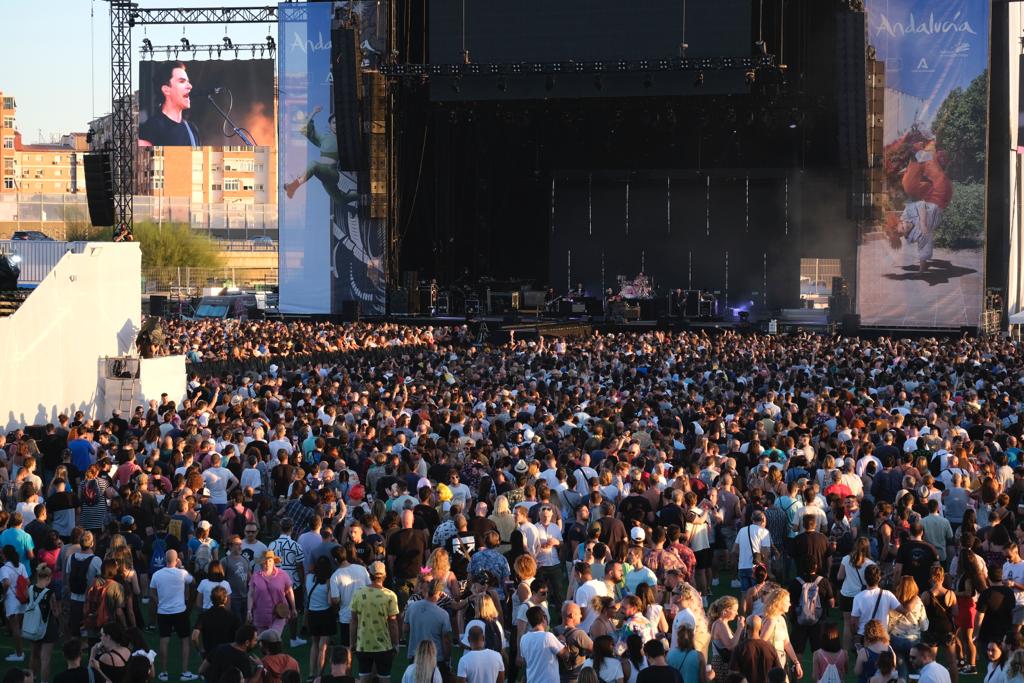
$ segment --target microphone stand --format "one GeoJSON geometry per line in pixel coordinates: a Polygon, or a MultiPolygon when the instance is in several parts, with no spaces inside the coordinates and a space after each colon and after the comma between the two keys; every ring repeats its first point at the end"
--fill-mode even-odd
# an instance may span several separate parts
{"type": "Polygon", "coordinates": [[[233,130],[246,145],[251,147],[255,147],[255,143],[244,133],[242,129],[235,125],[229,116],[216,102],[213,98],[212,94],[205,95],[209,101],[218,112],[232,128],[233,130]]]}

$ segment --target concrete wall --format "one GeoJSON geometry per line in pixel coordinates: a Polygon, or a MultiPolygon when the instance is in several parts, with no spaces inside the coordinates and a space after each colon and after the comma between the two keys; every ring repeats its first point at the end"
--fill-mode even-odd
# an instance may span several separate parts
{"type": "MultiPolygon", "coordinates": [[[[147,406],[149,400],[160,401],[162,393],[167,393],[169,399],[174,401],[180,406],[186,395],[186,361],[184,355],[140,359],[139,378],[134,384],[133,399],[130,411],[139,406],[147,406]]],[[[99,382],[102,395],[97,404],[104,406],[99,415],[105,418],[110,416],[114,410],[118,408],[120,383],[131,380],[114,380],[101,378],[99,382]]]]}
{"type": "Polygon", "coordinates": [[[88,416],[100,416],[101,405],[98,387],[97,358],[128,354],[141,321],[141,251],[136,243],[88,243],[81,254],[66,254],[43,280],[14,315],[0,320],[0,421],[8,430],[17,426],[55,422],[59,413],[83,410],[88,416]]]}

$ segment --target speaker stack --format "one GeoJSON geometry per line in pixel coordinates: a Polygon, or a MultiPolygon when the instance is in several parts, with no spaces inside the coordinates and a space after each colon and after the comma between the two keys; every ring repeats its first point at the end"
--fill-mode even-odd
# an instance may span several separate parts
{"type": "Polygon", "coordinates": [[[84,156],[84,166],[88,209],[92,225],[99,227],[113,227],[114,221],[113,177],[111,157],[109,153],[89,153],[84,156]]]}

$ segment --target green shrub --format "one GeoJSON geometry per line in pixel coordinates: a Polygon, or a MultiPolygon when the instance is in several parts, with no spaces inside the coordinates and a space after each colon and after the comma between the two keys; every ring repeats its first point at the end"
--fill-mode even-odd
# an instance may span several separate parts
{"type": "Polygon", "coordinates": [[[200,268],[214,268],[222,266],[216,245],[208,236],[192,230],[188,224],[180,223],[165,223],[161,226],[151,222],[143,222],[134,224],[134,238],[141,246],[143,267],[165,267],[186,266],[200,268]]]}
{"type": "Polygon", "coordinates": [[[944,213],[935,235],[935,246],[956,249],[980,248],[984,241],[985,203],[984,183],[964,183],[954,182],[954,191],[952,199],[944,213]]]}

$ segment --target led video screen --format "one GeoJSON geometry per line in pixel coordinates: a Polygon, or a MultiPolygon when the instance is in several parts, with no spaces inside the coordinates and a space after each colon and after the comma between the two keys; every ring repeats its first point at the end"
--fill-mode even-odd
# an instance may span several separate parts
{"type": "Polygon", "coordinates": [[[254,60],[198,60],[144,61],[139,63],[139,121],[138,142],[140,146],[224,147],[229,146],[273,146],[275,138],[274,99],[274,61],[269,59],[254,60]]]}

